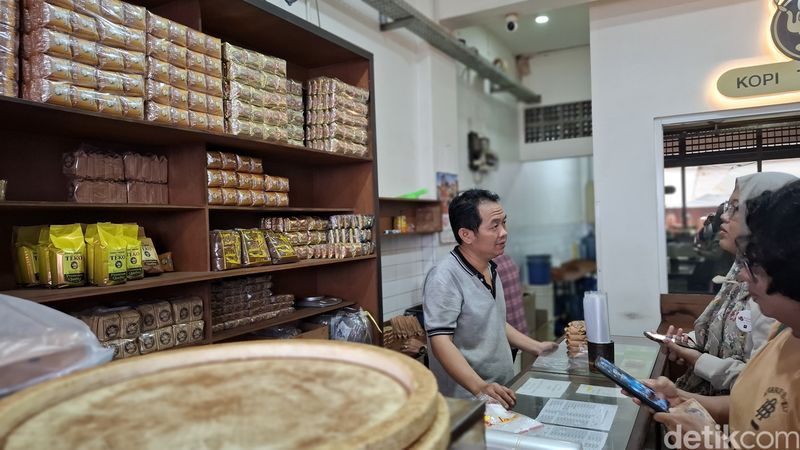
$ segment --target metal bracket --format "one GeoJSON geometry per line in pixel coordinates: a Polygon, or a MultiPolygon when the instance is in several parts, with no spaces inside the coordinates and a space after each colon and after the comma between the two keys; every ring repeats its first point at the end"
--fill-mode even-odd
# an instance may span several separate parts
{"type": "Polygon", "coordinates": [[[409,16],[402,18],[394,20],[390,20],[384,15],[380,13],[380,27],[381,31],[389,31],[394,29],[407,27],[415,19],[413,16],[409,16]]]}

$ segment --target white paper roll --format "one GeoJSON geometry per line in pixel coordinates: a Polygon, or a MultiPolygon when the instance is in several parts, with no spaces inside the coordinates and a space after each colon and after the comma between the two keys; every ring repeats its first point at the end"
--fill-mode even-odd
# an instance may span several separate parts
{"type": "Polygon", "coordinates": [[[608,315],[607,295],[604,292],[592,291],[585,292],[583,301],[585,322],[587,337],[588,342],[601,344],[611,342],[608,315]]]}

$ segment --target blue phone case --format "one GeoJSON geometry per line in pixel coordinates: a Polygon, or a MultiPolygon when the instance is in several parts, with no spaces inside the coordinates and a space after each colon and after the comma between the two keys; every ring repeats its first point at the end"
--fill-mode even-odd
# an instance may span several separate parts
{"type": "Polygon", "coordinates": [[[596,368],[607,377],[638,399],[644,404],[658,412],[669,412],[669,405],[666,400],[658,398],[655,392],[637,379],[624,371],[604,358],[598,357],[595,363],[596,368]]]}

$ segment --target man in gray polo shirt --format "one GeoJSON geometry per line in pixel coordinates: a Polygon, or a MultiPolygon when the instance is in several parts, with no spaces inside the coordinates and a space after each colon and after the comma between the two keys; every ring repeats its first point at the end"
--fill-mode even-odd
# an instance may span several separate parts
{"type": "Polygon", "coordinates": [[[507,408],[513,407],[516,400],[514,392],[505,386],[514,376],[513,363],[510,344],[529,353],[538,354],[554,351],[558,344],[551,342],[539,342],[517,331],[506,322],[506,308],[502,285],[497,275],[492,259],[504,253],[507,236],[505,213],[496,194],[485,190],[472,189],[459,194],[449,205],[449,217],[458,245],[427,274],[423,290],[423,303],[425,326],[431,345],[430,365],[443,395],[460,398],[471,398],[482,394],[490,396],[507,408]]]}

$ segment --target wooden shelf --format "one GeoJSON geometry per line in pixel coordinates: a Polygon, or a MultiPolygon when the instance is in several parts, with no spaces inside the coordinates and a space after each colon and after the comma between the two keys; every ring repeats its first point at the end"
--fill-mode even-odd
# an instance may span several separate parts
{"type": "Polygon", "coordinates": [[[138,210],[149,211],[174,211],[197,210],[203,209],[203,206],[171,205],[128,204],[112,204],[108,203],[98,204],[66,202],[34,201],[0,201],[0,210],[16,211],[31,210],[45,210],[49,211],[56,210],[95,210],[118,211],[134,211],[138,210]]]}
{"type": "Polygon", "coordinates": [[[250,324],[250,325],[222,331],[216,334],[212,333],[211,342],[217,342],[229,339],[243,335],[266,328],[315,316],[354,305],[354,302],[344,301],[342,303],[324,308],[297,308],[295,312],[287,315],[264,321],[250,324]]]}
{"type": "Polygon", "coordinates": [[[369,255],[359,257],[340,259],[319,259],[305,260],[294,263],[282,264],[214,272],[179,272],[165,273],[160,275],[113,286],[88,286],[58,289],[36,288],[19,289],[0,291],[0,294],[26,299],[40,303],[44,303],[100,296],[147,289],[235,277],[324,266],[375,259],[376,255],[369,255]]]}
{"type": "Polygon", "coordinates": [[[192,144],[203,144],[249,151],[253,155],[272,158],[288,162],[323,165],[369,162],[373,159],[326,152],[283,143],[266,141],[254,138],[197,130],[141,120],[109,116],[103,114],[36,102],[18,98],[0,96],[0,130],[4,132],[23,133],[42,133],[41,123],[48,124],[47,134],[82,139],[124,142],[130,144],[169,146],[192,144]]]}
{"type": "Polygon", "coordinates": [[[277,213],[297,213],[320,214],[349,214],[353,213],[353,209],[341,208],[324,208],[302,207],[250,207],[228,206],[210,206],[207,208],[211,211],[230,212],[245,212],[250,213],[254,212],[277,213]]]}
{"type": "Polygon", "coordinates": [[[382,236],[409,235],[416,235],[433,233],[442,231],[443,227],[442,222],[442,214],[439,200],[428,200],[395,198],[379,197],[380,213],[378,218],[380,234],[382,236]],[[396,234],[383,234],[384,230],[395,229],[393,223],[396,216],[405,216],[407,225],[415,230],[396,234]]]}

